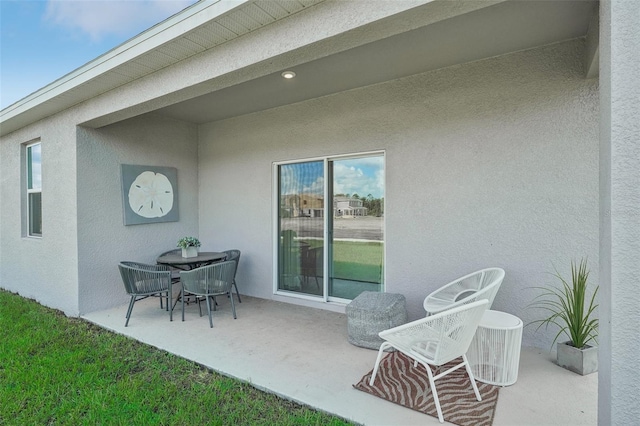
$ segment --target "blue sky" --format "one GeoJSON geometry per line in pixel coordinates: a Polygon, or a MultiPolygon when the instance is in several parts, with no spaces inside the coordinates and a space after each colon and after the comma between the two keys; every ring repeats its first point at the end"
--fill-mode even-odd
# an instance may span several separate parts
{"type": "MultiPolygon", "coordinates": [[[[333,161],[334,189],[334,194],[357,194],[361,197],[365,197],[370,194],[375,198],[384,197],[384,158],[380,156],[371,156],[354,159],[337,159],[333,161]]],[[[283,194],[306,193],[322,195],[324,188],[323,161],[317,161],[285,165],[281,166],[281,190],[283,194]]]]}
{"type": "Polygon", "coordinates": [[[101,55],[154,25],[196,2],[196,0],[0,0],[0,110],[5,108],[101,55]]]}

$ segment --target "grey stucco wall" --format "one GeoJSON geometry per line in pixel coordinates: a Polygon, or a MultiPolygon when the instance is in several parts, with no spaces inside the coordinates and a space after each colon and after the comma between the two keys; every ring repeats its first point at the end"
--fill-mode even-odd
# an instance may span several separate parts
{"type": "Polygon", "coordinates": [[[640,82],[640,33],[637,28],[640,17],[640,2],[615,0],[600,3],[601,76],[600,157],[601,182],[600,187],[601,233],[600,251],[601,259],[601,305],[603,314],[600,325],[600,362],[598,382],[598,422],[602,425],[623,425],[638,424],[640,417],[640,372],[637,367],[638,357],[637,343],[640,332],[640,293],[637,289],[640,278],[640,82]]]}
{"type": "Polygon", "coordinates": [[[153,263],[160,253],[175,248],[178,238],[188,235],[198,235],[197,127],[191,124],[147,115],[95,130],[78,128],[78,250],[79,306],[80,314],[123,304],[128,300],[117,267],[118,262],[125,260],[153,263]],[[125,226],[123,222],[122,194],[120,164],[132,164],[177,167],[179,196],[178,205],[180,218],[178,222],[159,223],[125,226]]]}
{"type": "MultiPolygon", "coordinates": [[[[552,282],[553,265],[567,273],[571,259],[589,257],[593,281],[598,282],[598,82],[582,78],[582,40],[569,42],[433,72],[206,125],[200,126],[200,237],[220,248],[237,247],[244,252],[238,279],[243,291],[259,297],[272,298],[272,162],[381,149],[386,150],[386,291],[405,294],[411,319],[424,315],[421,302],[430,291],[466,273],[488,266],[502,266],[507,274],[493,308],[516,314],[528,323],[535,313],[524,308],[537,293],[526,288],[552,282]]],[[[531,328],[525,328],[525,344],[549,348],[554,332],[533,333],[531,328]]]]}
{"type": "MultiPolygon", "coordinates": [[[[488,3],[470,3],[458,4],[420,0],[409,0],[401,2],[380,2],[374,9],[357,2],[321,3],[291,17],[257,30],[237,39],[109,91],[0,138],[0,177],[2,184],[0,203],[0,286],[38,300],[46,305],[62,309],[70,316],[118,303],[115,293],[114,274],[107,265],[117,258],[113,253],[119,252],[125,255],[140,254],[140,244],[127,249],[111,240],[121,238],[120,230],[106,227],[119,225],[113,215],[114,205],[121,200],[115,193],[113,177],[116,159],[131,162],[151,158],[160,165],[175,160],[190,171],[193,159],[185,160],[192,152],[176,146],[147,154],[136,151],[143,131],[136,137],[119,134],[102,146],[101,137],[110,138],[110,128],[102,127],[111,123],[116,130],[144,122],[125,120],[173,103],[245,81],[282,69],[459,14],[486,7],[488,3]],[[20,179],[19,145],[41,137],[45,157],[43,213],[45,235],[42,240],[21,238],[20,179]],[[101,178],[108,182],[103,197],[98,182],[101,178]],[[77,220],[90,220],[80,230],[77,220]],[[385,18],[406,12],[399,20],[385,18]],[[105,220],[97,210],[108,209],[105,220]],[[93,147],[96,156],[106,161],[93,160],[93,147]],[[100,247],[101,234],[105,237],[104,245],[100,247]],[[104,264],[98,265],[100,256],[104,256],[104,264]]],[[[179,233],[196,233],[197,223],[185,223],[178,225],[179,233]]],[[[151,232],[134,231],[132,237],[148,236],[151,232]]],[[[156,127],[165,129],[170,125],[159,120],[156,127]]],[[[189,172],[192,182],[197,171],[189,172]]],[[[128,131],[132,136],[137,130],[132,128],[128,131]]]]}
{"type": "Polygon", "coordinates": [[[77,247],[75,141],[74,115],[67,111],[5,136],[0,140],[0,211],[0,287],[36,300],[45,305],[60,309],[69,315],[78,315],[77,247]],[[25,238],[22,233],[24,216],[21,205],[23,193],[20,177],[25,173],[21,158],[21,145],[38,139],[42,142],[42,180],[43,238],[25,238]]]}

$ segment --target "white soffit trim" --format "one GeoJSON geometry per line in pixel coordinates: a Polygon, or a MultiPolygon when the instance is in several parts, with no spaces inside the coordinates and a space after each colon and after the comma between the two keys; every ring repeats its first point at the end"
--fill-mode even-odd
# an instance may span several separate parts
{"type": "Polygon", "coordinates": [[[24,125],[70,107],[79,102],[96,95],[95,90],[102,93],[157,70],[169,64],[178,62],[186,57],[173,57],[167,54],[171,49],[171,43],[185,43],[182,39],[190,33],[198,36],[198,27],[208,24],[214,23],[218,26],[204,31],[210,37],[206,46],[198,45],[193,54],[210,48],[240,36],[268,23],[274,22],[309,6],[325,0],[299,0],[295,1],[261,0],[202,0],[173,16],[48,85],[0,111],[0,123],[4,123],[24,113],[35,114],[30,120],[25,118],[18,120],[24,125]],[[148,55],[153,52],[166,58],[155,66],[149,63],[148,55]],[[83,91],[87,96],[80,100],[75,96],[64,96],[85,85],[83,91]],[[146,64],[135,62],[146,54],[146,64]],[[90,88],[93,82],[98,86],[92,92],[90,88]],[[216,37],[211,31],[219,33],[223,31],[223,35],[216,37]],[[56,103],[45,108],[45,103],[56,103]],[[103,86],[105,79],[112,81],[103,86]],[[106,75],[113,72],[112,79],[106,75]],[[262,19],[255,14],[263,14],[262,19]],[[39,113],[32,110],[39,109],[39,113]]]}

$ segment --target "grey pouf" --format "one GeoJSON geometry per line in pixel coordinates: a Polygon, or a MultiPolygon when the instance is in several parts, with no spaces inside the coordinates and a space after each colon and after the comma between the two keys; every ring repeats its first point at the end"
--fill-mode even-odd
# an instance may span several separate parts
{"type": "Polygon", "coordinates": [[[405,324],[407,320],[406,301],[404,295],[399,294],[365,291],[358,296],[346,306],[346,310],[348,331],[348,340],[351,344],[362,347],[378,350],[383,341],[378,335],[379,332],[399,325],[405,324]]]}

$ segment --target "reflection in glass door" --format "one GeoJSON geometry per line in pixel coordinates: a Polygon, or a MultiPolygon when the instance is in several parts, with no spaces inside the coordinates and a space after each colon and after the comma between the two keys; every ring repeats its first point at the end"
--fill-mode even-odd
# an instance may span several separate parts
{"type": "Polygon", "coordinates": [[[333,201],[333,210],[329,222],[329,263],[328,297],[351,300],[364,291],[383,291],[384,263],[384,229],[383,224],[384,202],[384,156],[379,155],[356,158],[337,159],[329,161],[330,185],[333,201]]]}
{"type": "Polygon", "coordinates": [[[277,165],[278,218],[277,241],[277,290],[330,300],[351,300],[364,291],[383,291],[384,281],[384,154],[331,158],[323,160],[277,165]]]}
{"type": "Polygon", "coordinates": [[[278,265],[278,289],[316,296],[324,296],[323,274],[324,208],[324,161],[319,161],[281,165],[278,169],[279,194],[278,265]]]}

